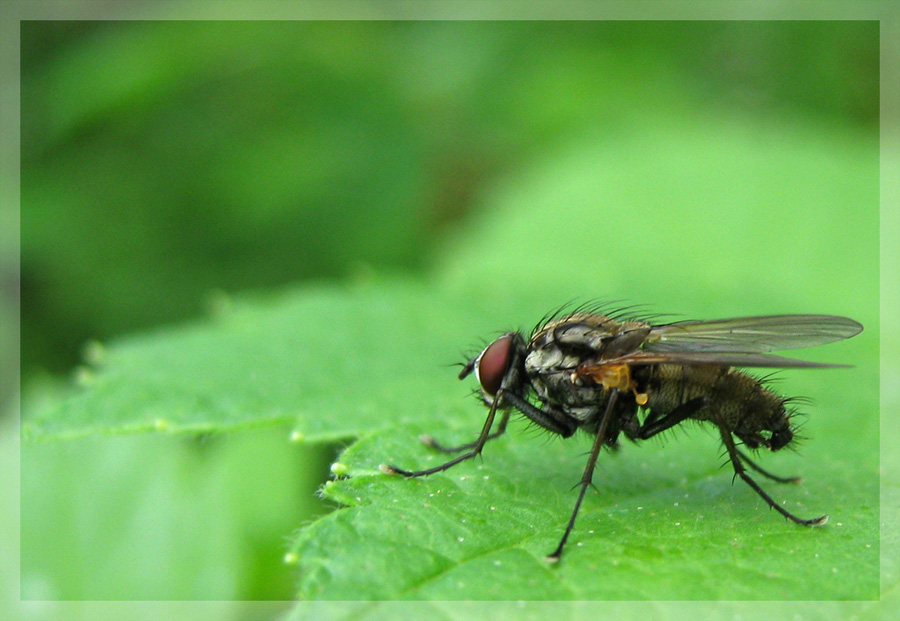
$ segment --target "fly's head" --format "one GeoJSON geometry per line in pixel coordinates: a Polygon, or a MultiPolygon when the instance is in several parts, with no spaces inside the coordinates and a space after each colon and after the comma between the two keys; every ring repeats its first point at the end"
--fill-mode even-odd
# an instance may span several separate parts
{"type": "Polygon", "coordinates": [[[524,369],[526,346],[523,336],[517,332],[510,332],[501,336],[488,345],[478,356],[468,361],[460,373],[458,378],[463,379],[473,372],[478,380],[483,401],[489,406],[493,404],[495,396],[501,389],[522,397],[527,388],[525,384],[527,379],[524,369]]]}

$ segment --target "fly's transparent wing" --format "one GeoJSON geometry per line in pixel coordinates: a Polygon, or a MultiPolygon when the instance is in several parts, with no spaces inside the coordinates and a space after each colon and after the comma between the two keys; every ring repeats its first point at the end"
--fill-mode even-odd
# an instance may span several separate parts
{"type": "MultiPolygon", "coordinates": [[[[645,340],[642,348],[644,352],[694,352],[751,354],[779,350],[812,347],[849,338],[859,333],[864,328],[858,322],[845,317],[826,315],[772,315],[704,321],[687,321],[653,327],[645,340]]],[[[745,366],[762,366],[754,364],[745,366]]]]}
{"type": "Polygon", "coordinates": [[[708,365],[742,367],[771,368],[846,368],[850,365],[822,363],[796,359],[771,354],[759,353],[719,352],[689,352],[683,351],[661,352],[650,352],[638,351],[616,358],[595,363],[587,363],[584,367],[589,369],[620,365],[642,366],[660,364],[695,365],[708,365]]]}

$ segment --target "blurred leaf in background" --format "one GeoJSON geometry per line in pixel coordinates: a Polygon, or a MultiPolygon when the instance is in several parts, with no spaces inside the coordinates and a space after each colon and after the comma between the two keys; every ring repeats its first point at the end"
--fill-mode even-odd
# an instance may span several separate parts
{"type": "MultiPolygon", "coordinates": [[[[213,436],[179,443],[151,436],[23,445],[23,598],[269,598],[326,595],[357,587],[359,596],[385,595],[391,589],[363,574],[342,585],[329,578],[354,568],[353,539],[378,513],[363,511],[357,533],[347,530],[348,511],[291,539],[303,572],[298,590],[281,559],[286,535],[329,508],[313,499],[310,487],[346,438],[364,436],[345,459],[356,478],[330,486],[331,499],[364,504],[395,488],[406,507],[417,504],[417,487],[367,477],[380,457],[420,431],[470,429],[475,406],[440,364],[492,330],[531,326],[546,310],[574,296],[624,297],[675,313],[840,312],[861,320],[877,338],[878,24],[873,22],[30,22],[22,28],[22,354],[29,391],[25,431],[32,440],[156,429],[213,436]],[[209,300],[213,319],[111,341],[106,359],[91,346],[79,393],[42,379],[42,370],[65,371],[77,364],[83,343],[199,315],[209,300]],[[286,442],[288,424],[319,447],[295,456],[286,442]],[[152,581],[140,582],[151,558],[166,568],[152,581]],[[280,286],[305,281],[338,281],[331,285],[280,286]],[[231,293],[253,289],[252,304],[231,293]],[[318,545],[336,544],[321,562],[318,545]]],[[[862,464],[846,486],[870,500],[875,387],[865,382],[867,396],[851,417],[825,419],[826,473],[840,473],[844,454],[862,464]],[[839,442],[860,429],[849,450],[839,442]]],[[[858,598],[873,592],[869,556],[848,592],[858,598]]],[[[540,460],[540,442],[520,456],[498,449],[495,464],[540,460]]],[[[872,373],[873,341],[859,346],[852,360],[872,373]]],[[[441,597],[457,597],[449,581],[428,587],[441,597]]],[[[707,490],[702,468],[686,484],[707,490]]],[[[848,544],[870,537],[867,520],[848,544]]],[[[822,396],[827,378],[804,385],[822,396]]],[[[404,459],[422,458],[417,446],[405,446],[404,459]]],[[[547,586],[572,594],[566,577],[547,586]]],[[[574,450],[567,445],[549,451],[555,460],[574,450]]],[[[680,582],[668,573],[664,586],[676,593],[680,582]]],[[[405,584],[422,585],[413,567],[405,584]]],[[[424,596],[413,586],[402,596],[424,596]]]]}
{"type": "Polygon", "coordinates": [[[345,275],[355,262],[414,267],[423,232],[421,159],[402,93],[389,81],[394,60],[385,45],[383,27],[352,24],[146,22],[82,25],[51,58],[35,58],[52,23],[28,22],[23,31],[23,238],[22,265],[24,366],[43,363],[57,369],[72,365],[72,355],[86,336],[104,338],[121,331],[198,314],[209,290],[259,289],[293,280],[345,275]]]}
{"type": "Polygon", "coordinates": [[[417,270],[428,265],[447,225],[472,211],[479,197],[512,169],[586,130],[602,140],[658,118],[677,119],[680,114],[738,112],[751,118],[800,117],[831,125],[874,130],[878,113],[876,24],[861,22],[670,23],[636,22],[32,22],[22,26],[22,307],[23,371],[71,369],[83,342],[198,314],[210,291],[260,289],[302,279],[348,276],[359,264],[417,270]]]}

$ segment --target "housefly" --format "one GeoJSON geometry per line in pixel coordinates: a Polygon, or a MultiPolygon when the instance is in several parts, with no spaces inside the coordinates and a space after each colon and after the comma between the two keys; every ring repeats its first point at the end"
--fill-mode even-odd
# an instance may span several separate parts
{"type": "Polygon", "coordinates": [[[736,475],[749,485],[769,506],[799,525],[814,526],[824,524],[828,516],[802,520],[778,504],[752,479],[746,468],[777,482],[797,482],[799,477],[779,477],[761,468],[740,448],[780,450],[794,440],[791,399],[776,395],[761,380],[733,367],[784,368],[825,368],[845,366],[786,358],[766,352],[816,346],[853,337],[864,328],[850,318],[826,315],[776,315],[654,325],[642,320],[580,311],[544,319],[527,339],[521,332],[506,332],[463,366],[460,380],[474,372],[488,415],[476,441],[450,449],[427,437],[422,440],[439,451],[461,454],[437,467],[415,471],[382,464],[383,472],[414,478],[440,472],[480,454],[486,442],[504,433],[512,410],[518,411],[540,427],[567,439],[580,428],[595,437],[574,508],[558,546],[546,559],[557,562],[573,527],[603,445],[614,447],[621,433],[632,442],[648,439],[689,419],[715,425],[736,475]],[[497,412],[501,414],[496,430],[492,430],[497,412]]]}

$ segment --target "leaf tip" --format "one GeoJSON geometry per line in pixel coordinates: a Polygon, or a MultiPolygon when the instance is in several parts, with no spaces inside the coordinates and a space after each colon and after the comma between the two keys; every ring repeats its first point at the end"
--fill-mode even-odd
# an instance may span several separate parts
{"type": "Polygon", "coordinates": [[[336,462],[330,465],[330,472],[336,477],[341,477],[346,476],[349,471],[349,466],[340,462],[336,462]]]}

